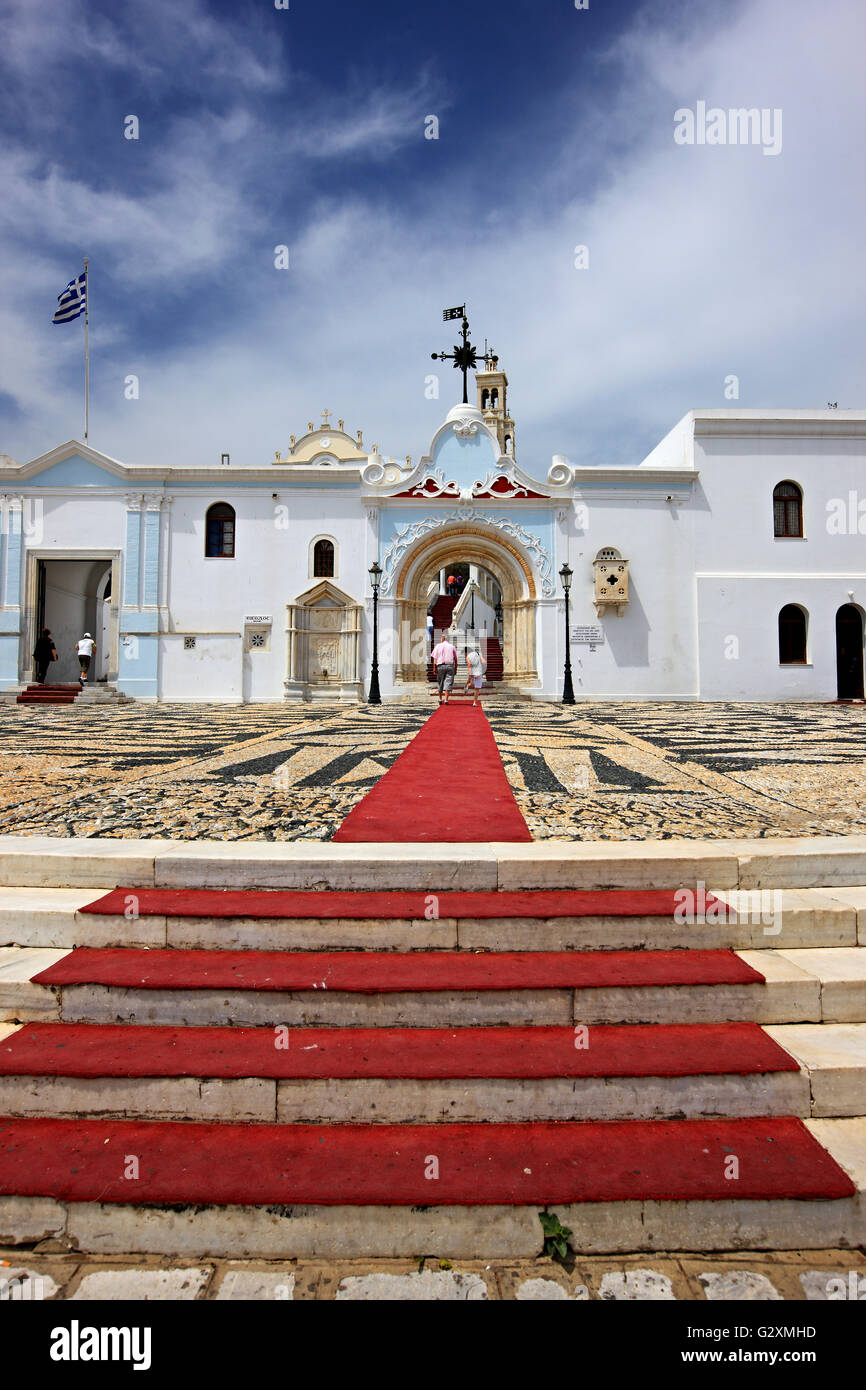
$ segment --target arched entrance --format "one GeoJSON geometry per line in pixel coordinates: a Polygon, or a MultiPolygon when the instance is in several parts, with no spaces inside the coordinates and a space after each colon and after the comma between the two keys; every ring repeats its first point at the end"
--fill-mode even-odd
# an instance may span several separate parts
{"type": "MultiPolygon", "coordinates": [[[[536,630],[537,588],[531,565],[515,544],[500,535],[491,534],[480,527],[454,525],[421,539],[407,554],[397,577],[395,592],[399,633],[425,632],[431,584],[443,570],[448,574],[455,565],[473,565],[495,577],[501,596],[501,615],[503,682],[521,685],[537,685],[536,630]]],[[[420,650],[417,643],[401,641],[398,645],[402,660],[397,666],[396,679],[406,681],[427,680],[423,644],[420,650]]]]}
{"type": "Polygon", "coordinates": [[[836,617],[837,698],[843,700],[864,699],[864,640],[863,617],[858,607],[852,604],[844,604],[837,610],[836,617]]]}

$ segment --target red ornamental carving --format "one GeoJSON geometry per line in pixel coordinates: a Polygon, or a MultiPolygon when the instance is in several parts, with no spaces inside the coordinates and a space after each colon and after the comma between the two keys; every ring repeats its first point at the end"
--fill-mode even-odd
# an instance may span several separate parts
{"type": "Polygon", "coordinates": [[[459,497],[460,491],[456,483],[452,482],[442,485],[436,479],[429,477],[420,484],[411,489],[400,492],[394,495],[401,498],[432,497],[444,496],[449,497],[459,497]]]}
{"type": "MultiPolygon", "coordinates": [[[[547,495],[535,491],[503,473],[499,475],[486,486],[477,481],[473,486],[471,494],[473,499],[546,499],[547,495]]],[[[461,497],[460,489],[456,482],[443,483],[435,478],[429,476],[412,488],[394,494],[395,497],[410,499],[425,499],[442,497],[453,498],[461,497]]]]}
{"type": "Polygon", "coordinates": [[[544,495],[516,482],[505,474],[501,474],[492,481],[486,490],[479,490],[477,486],[473,489],[473,497],[478,498],[504,496],[519,498],[543,498],[544,495]]]}

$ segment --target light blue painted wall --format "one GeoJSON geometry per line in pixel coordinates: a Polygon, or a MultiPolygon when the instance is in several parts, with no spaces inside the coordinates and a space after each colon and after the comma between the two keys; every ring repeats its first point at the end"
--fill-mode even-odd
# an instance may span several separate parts
{"type": "Polygon", "coordinates": [[[466,438],[458,437],[450,427],[439,437],[433,453],[433,464],[435,468],[441,469],[448,480],[457,482],[461,487],[469,487],[476,481],[483,481],[498,460],[498,451],[487,433],[479,430],[478,434],[466,438]]]}
{"type": "Polygon", "coordinates": [[[145,515],[144,583],[144,593],[143,602],[145,606],[156,606],[158,601],[159,557],[160,523],[160,512],[153,510],[148,510],[145,515]]]}
{"type": "Polygon", "coordinates": [[[126,514],[126,530],[124,560],[124,605],[139,607],[139,580],[141,533],[141,512],[129,510],[126,514]]]}
{"type": "Polygon", "coordinates": [[[117,688],[123,693],[140,698],[155,698],[158,694],[158,669],[159,639],[156,633],[130,635],[125,642],[121,637],[119,648],[117,688]]]}
{"type": "Polygon", "coordinates": [[[13,634],[7,634],[0,635],[0,688],[8,689],[19,685],[18,668],[19,638],[17,633],[13,634]]]}
{"type": "Polygon", "coordinates": [[[5,514],[6,524],[5,574],[4,602],[7,607],[17,606],[20,602],[22,543],[22,512],[17,508],[8,508],[5,514]]]}
{"type": "Polygon", "coordinates": [[[37,473],[21,485],[28,488],[58,487],[125,486],[124,478],[76,454],[37,473]]]}

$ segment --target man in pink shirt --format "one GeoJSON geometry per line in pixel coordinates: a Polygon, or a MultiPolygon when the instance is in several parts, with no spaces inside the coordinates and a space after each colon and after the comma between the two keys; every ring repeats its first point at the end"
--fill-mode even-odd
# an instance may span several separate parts
{"type": "Polygon", "coordinates": [[[458,655],[455,646],[443,635],[431,655],[439,691],[439,704],[448,703],[457,669],[458,655]]]}

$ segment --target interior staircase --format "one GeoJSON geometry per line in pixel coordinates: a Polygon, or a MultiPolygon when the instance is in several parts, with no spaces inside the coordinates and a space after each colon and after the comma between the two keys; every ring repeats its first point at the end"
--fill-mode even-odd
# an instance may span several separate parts
{"type": "Polygon", "coordinates": [[[0,975],[0,1241],[27,1244],[49,1239],[88,1252],[245,1256],[532,1256],[543,1248],[539,1211],[555,1212],[580,1251],[855,1248],[866,1237],[866,838],[790,842],[410,846],[74,841],[2,837],[0,855],[0,975]],[[697,920],[682,920],[683,886],[698,884],[697,920]]]}
{"type": "Polygon", "coordinates": [[[438,635],[450,629],[453,610],[457,602],[457,596],[439,595],[431,611],[433,620],[434,633],[438,639],[438,635]]]}

